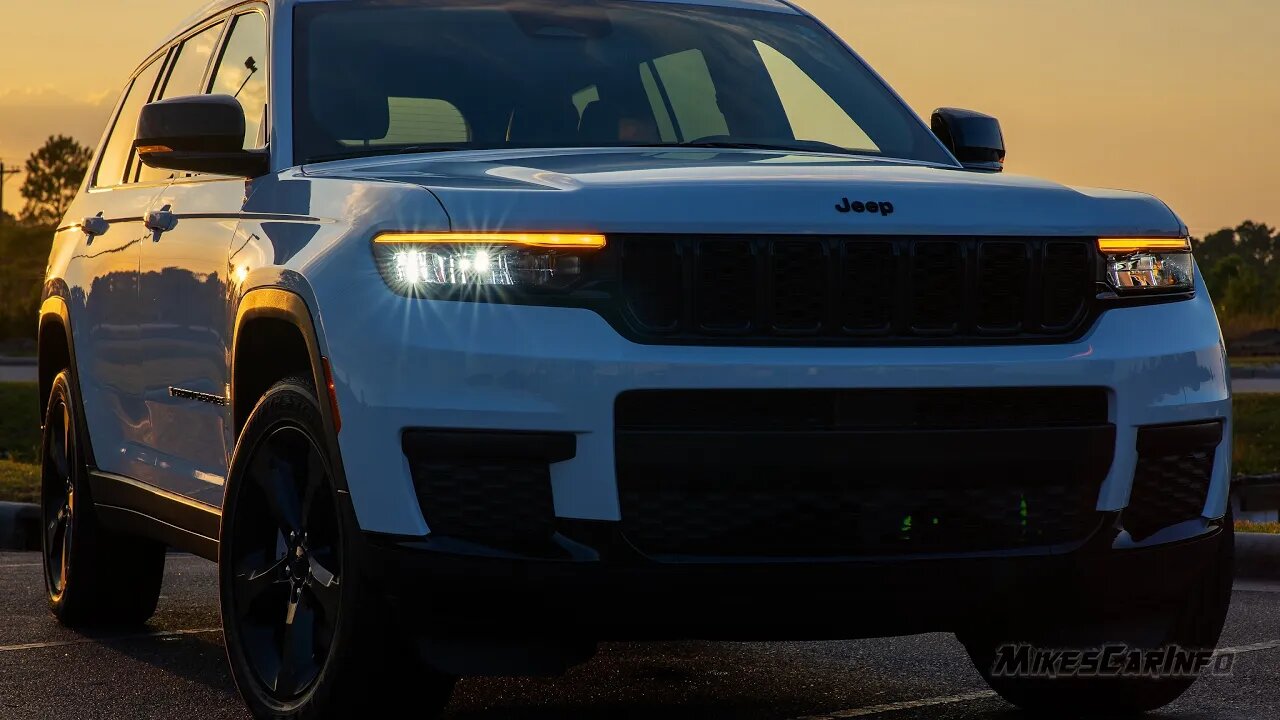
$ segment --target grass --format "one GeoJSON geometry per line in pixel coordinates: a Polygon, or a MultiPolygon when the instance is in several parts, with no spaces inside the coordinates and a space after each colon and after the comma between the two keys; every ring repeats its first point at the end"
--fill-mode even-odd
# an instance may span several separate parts
{"type": "Polygon", "coordinates": [[[37,386],[33,383],[0,383],[0,458],[25,463],[35,463],[39,455],[40,433],[39,404],[37,398],[37,386]]]}
{"type": "Polygon", "coordinates": [[[1239,532],[1247,532],[1271,534],[1280,534],[1280,522],[1270,522],[1260,523],[1241,520],[1235,523],[1236,530],[1239,532]]]}
{"type": "Polygon", "coordinates": [[[1237,394],[1234,399],[1235,426],[1234,430],[1233,467],[1235,474],[1258,475],[1280,472],[1280,395],[1270,394],[1237,394]]]}
{"type": "Polygon", "coordinates": [[[1251,314],[1243,313],[1238,314],[1234,313],[1220,312],[1219,319],[1224,337],[1230,342],[1245,339],[1252,334],[1261,331],[1273,330],[1280,327],[1280,313],[1251,314]]]}
{"type": "Polygon", "coordinates": [[[22,463],[6,460],[0,460],[0,501],[39,503],[39,466],[32,464],[22,463]]]}
{"type": "Polygon", "coordinates": [[[35,464],[39,455],[40,435],[38,412],[37,387],[34,383],[0,383],[0,501],[25,502],[38,502],[39,467],[35,464]]]}

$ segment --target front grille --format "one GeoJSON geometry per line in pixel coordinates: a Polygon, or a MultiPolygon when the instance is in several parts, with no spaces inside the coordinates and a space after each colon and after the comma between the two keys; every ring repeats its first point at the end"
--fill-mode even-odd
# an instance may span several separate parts
{"type": "Polygon", "coordinates": [[[1199,518],[1203,515],[1211,482],[1214,462],[1222,436],[1221,423],[1214,422],[1207,425],[1215,430],[1197,433],[1188,431],[1205,427],[1205,425],[1175,426],[1164,428],[1144,428],[1139,430],[1139,453],[1129,505],[1123,512],[1123,525],[1136,539],[1143,539],[1166,527],[1185,521],[1199,518]]]}
{"type": "Polygon", "coordinates": [[[899,342],[1048,341],[1068,339],[1078,334],[1088,319],[1094,294],[1095,241],[1085,238],[975,238],[941,237],[858,238],[823,236],[623,236],[620,278],[627,324],[640,339],[655,342],[793,342],[846,344],[899,342]]]}
{"type": "Polygon", "coordinates": [[[1097,498],[1114,453],[1115,429],[1108,422],[1107,392],[1099,387],[959,390],[641,391],[622,394],[615,405],[617,469],[624,535],[642,552],[655,556],[864,556],[976,552],[1060,545],[1082,541],[1098,526],[1097,498]]]}

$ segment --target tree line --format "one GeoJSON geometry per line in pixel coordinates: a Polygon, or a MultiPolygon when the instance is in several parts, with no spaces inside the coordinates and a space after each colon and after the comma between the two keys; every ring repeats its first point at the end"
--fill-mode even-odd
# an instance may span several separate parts
{"type": "MultiPolygon", "coordinates": [[[[0,341],[20,339],[35,340],[35,322],[43,276],[52,239],[52,232],[79,191],[93,151],[67,136],[51,136],[25,163],[26,177],[19,191],[25,202],[19,215],[0,214],[0,341]]],[[[1247,220],[1234,228],[1226,228],[1192,241],[1196,257],[1229,340],[1256,330],[1280,328],[1280,231],[1268,225],[1247,220]]]]}

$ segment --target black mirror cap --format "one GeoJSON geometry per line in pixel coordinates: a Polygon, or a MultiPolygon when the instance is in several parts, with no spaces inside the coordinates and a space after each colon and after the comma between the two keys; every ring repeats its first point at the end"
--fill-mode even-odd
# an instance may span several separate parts
{"type": "Polygon", "coordinates": [[[931,126],[934,133],[962,164],[966,169],[990,172],[1003,172],[1006,153],[1002,130],[998,120],[991,116],[974,111],[954,108],[940,108],[933,112],[931,126]]]}
{"type": "Polygon", "coordinates": [[[151,168],[252,177],[263,175],[269,170],[269,157],[266,151],[244,150],[245,122],[243,108],[235,98],[227,95],[200,95],[173,98],[145,105],[141,112],[134,146],[142,162],[151,168]]]}

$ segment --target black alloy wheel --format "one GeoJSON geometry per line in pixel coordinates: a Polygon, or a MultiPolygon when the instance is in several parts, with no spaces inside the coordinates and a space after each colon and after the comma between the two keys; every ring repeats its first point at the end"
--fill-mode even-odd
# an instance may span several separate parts
{"type": "Polygon", "coordinates": [[[403,707],[414,707],[416,717],[432,718],[446,706],[456,680],[423,664],[413,637],[395,619],[378,584],[353,558],[360,557],[362,536],[352,508],[340,492],[341,478],[335,474],[336,453],[311,380],[295,377],[279,381],[260,398],[240,434],[229,472],[220,533],[219,582],[224,636],[233,678],[252,715],[260,720],[324,720],[353,717],[398,716],[403,707]]]}
{"type": "Polygon", "coordinates": [[[238,515],[227,550],[234,574],[233,611],[250,667],[263,687],[268,688],[274,700],[284,703],[302,696],[315,682],[328,657],[340,617],[342,569],[341,558],[342,533],[332,489],[332,474],[316,442],[300,427],[282,423],[261,440],[254,450],[238,504],[238,515]]]}
{"type": "Polygon", "coordinates": [[[165,564],[165,545],[156,541],[111,530],[101,524],[92,497],[84,431],[69,371],[63,370],[53,380],[47,402],[42,433],[41,464],[41,542],[48,603],[53,614],[64,625],[81,627],[134,625],[143,623],[154,613],[159,599],[165,564]]]}
{"type": "Polygon", "coordinates": [[[66,394],[56,391],[51,398],[46,417],[44,452],[42,467],[41,499],[44,559],[49,594],[53,602],[58,602],[65,592],[75,525],[73,521],[76,498],[76,481],[74,470],[78,456],[72,415],[66,394]]]}

